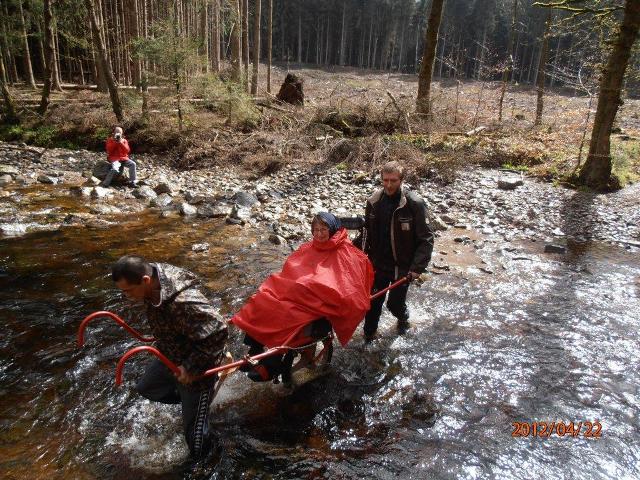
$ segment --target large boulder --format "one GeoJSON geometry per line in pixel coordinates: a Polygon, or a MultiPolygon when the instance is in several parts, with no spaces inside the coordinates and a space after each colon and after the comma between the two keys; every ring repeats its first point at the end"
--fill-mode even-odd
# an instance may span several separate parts
{"type": "Polygon", "coordinates": [[[277,95],[277,100],[294,105],[304,105],[303,79],[292,73],[289,73],[286,77],[277,95]]]}
{"type": "MultiPolygon", "coordinates": [[[[99,161],[94,167],[91,173],[93,177],[97,178],[102,181],[105,179],[108,173],[111,168],[111,162],[107,161],[99,161]]],[[[128,183],[128,179],[126,175],[129,169],[121,167],[120,174],[115,176],[112,182],[114,184],[124,184],[128,183]]]]}

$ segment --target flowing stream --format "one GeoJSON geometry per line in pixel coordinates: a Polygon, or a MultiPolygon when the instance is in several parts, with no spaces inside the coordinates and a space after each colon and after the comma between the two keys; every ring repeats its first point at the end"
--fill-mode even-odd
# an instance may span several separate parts
{"type": "MultiPolygon", "coordinates": [[[[223,479],[490,478],[640,478],[640,370],[640,261],[638,252],[596,242],[570,244],[566,255],[545,254],[541,243],[492,240],[467,230],[472,241],[454,243],[455,229],[438,239],[434,261],[447,260],[448,269],[409,290],[413,329],[404,337],[396,337],[393,319],[385,312],[378,341],[364,349],[360,329],[347,348],[337,348],[329,373],[300,372],[293,392],[272,384],[253,384],[239,373],[225,382],[214,404],[213,426],[223,448],[204,462],[192,464],[183,440],[178,406],[155,405],[137,396],[131,387],[147,361],[142,355],[126,365],[124,387],[114,387],[114,367],[120,355],[137,343],[109,320],[97,320],[88,327],[86,347],[79,349],[74,341],[78,324],[90,312],[106,309],[125,314],[137,328],[145,329],[137,314],[116,292],[109,277],[109,264],[126,252],[142,253],[150,259],[183,265],[204,277],[225,317],[235,312],[268,274],[280,268],[289,249],[271,244],[265,234],[222,222],[159,219],[156,213],[139,213],[110,228],[71,227],[0,239],[0,326],[0,477],[8,479],[223,479]],[[579,435],[513,436],[514,422],[582,423],[579,435]],[[599,436],[588,436],[586,421],[600,424],[599,436]],[[207,252],[193,253],[191,244],[209,242],[207,252]]],[[[240,353],[240,333],[232,332],[231,351],[240,353]]],[[[58,214],[70,206],[64,202],[47,206],[58,214]]]]}

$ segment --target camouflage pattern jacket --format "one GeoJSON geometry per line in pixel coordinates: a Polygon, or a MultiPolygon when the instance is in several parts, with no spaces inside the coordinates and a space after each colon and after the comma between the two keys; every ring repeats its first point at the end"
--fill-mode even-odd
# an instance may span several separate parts
{"type": "Polygon", "coordinates": [[[158,263],[152,265],[157,272],[160,284],[160,304],[154,305],[150,302],[146,303],[148,321],[159,350],[172,361],[178,365],[183,365],[189,374],[196,375],[219,364],[223,357],[225,342],[228,335],[226,323],[201,290],[197,276],[189,271],[169,264],[158,263]]]}

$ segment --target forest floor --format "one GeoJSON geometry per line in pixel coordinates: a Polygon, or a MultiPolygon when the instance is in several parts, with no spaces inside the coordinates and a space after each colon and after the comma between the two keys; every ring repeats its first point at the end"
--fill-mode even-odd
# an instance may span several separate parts
{"type": "MultiPolygon", "coordinates": [[[[533,176],[565,183],[586,155],[597,100],[556,89],[546,92],[543,123],[535,127],[536,91],[531,86],[510,85],[504,98],[502,122],[498,121],[499,82],[457,81],[449,78],[434,82],[432,89],[433,117],[428,121],[414,112],[418,76],[347,69],[302,69],[291,70],[304,79],[305,107],[280,104],[263,91],[257,100],[211,76],[193,78],[183,93],[183,128],[179,130],[175,89],[171,87],[149,89],[150,113],[147,122],[141,119],[142,96],[133,89],[121,89],[126,118],[124,126],[134,153],[155,153],[165,158],[169,165],[184,169],[236,165],[241,172],[254,176],[272,172],[286,165],[326,162],[347,169],[372,170],[388,159],[399,159],[408,166],[410,176],[451,183],[460,171],[471,165],[519,170],[533,176]]],[[[19,126],[0,125],[0,139],[46,147],[101,150],[115,122],[108,95],[68,85],[63,92],[53,93],[51,109],[43,120],[34,113],[40,93],[23,89],[14,89],[23,120],[19,126]]],[[[612,147],[615,174],[622,185],[640,179],[640,100],[626,100],[618,113],[612,147]]],[[[277,91],[287,72],[279,67],[272,72],[272,92],[277,91]]],[[[261,72],[261,87],[266,84],[264,67],[261,72]]]]}

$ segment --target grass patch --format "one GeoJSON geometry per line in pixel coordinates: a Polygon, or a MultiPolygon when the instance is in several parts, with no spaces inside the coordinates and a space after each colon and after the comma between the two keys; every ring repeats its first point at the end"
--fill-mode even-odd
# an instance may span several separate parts
{"type": "Polygon", "coordinates": [[[612,139],[611,149],[612,161],[612,176],[615,177],[618,183],[623,186],[636,182],[640,179],[640,140],[628,140],[624,141],[619,139],[612,139]]]}

